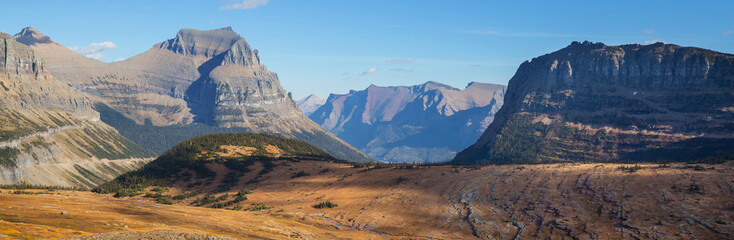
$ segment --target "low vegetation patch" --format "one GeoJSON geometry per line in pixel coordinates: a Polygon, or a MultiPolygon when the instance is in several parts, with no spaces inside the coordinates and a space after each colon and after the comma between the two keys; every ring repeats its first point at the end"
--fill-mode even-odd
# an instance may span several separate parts
{"type": "Polygon", "coordinates": [[[623,166],[618,167],[617,169],[620,170],[625,171],[623,172],[633,173],[641,169],[642,169],[642,167],[636,164],[636,165],[631,167],[623,166]]]}
{"type": "Polygon", "coordinates": [[[27,183],[19,183],[21,184],[1,185],[0,184],[0,189],[19,190],[35,189],[36,190],[83,190],[83,189],[76,187],[51,186],[39,185],[34,185],[27,183]]]}
{"type": "Polygon", "coordinates": [[[329,208],[333,208],[338,207],[338,205],[329,201],[323,201],[325,202],[321,202],[315,205],[313,205],[313,207],[318,209],[329,208]]]}
{"type": "Polygon", "coordinates": [[[20,154],[20,150],[16,148],[7,147],[3,147],[1,148],[0,149],[0,166],[9,167],[7,168],[15,167],[16,165],[15,160],[17,155],[20,154]]]}
{"type": "Polygon", "coordinates": [[[297,178],[307,176],[311,175],[310,174],[304,171],[301,171],[294,173],[291,178],[297,178]]]}
{"type": "Polygon", "coordinates": [[[263,205],[265,204],[259,203],[253,203],[244,210],[246,211],[256,211],[265,210],[273,208],[274,207],[263,205]]]}

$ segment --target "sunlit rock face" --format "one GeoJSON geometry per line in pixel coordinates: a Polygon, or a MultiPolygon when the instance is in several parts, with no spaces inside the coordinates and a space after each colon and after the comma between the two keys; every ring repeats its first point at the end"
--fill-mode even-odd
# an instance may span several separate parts
{"type": "Polygon", "coordinates": [[[504,105],[484,134],[475,144],[457,155],[454,161],[463,163],[492,162],[534,162],[687,160],[706,157],[734,154],[734,114],[731,110],[734,106],[734,55],[697,48],[665,44],[608,46],[601,43],[575,42],[568,47],[523,63],[509,83],[504,105]]]}

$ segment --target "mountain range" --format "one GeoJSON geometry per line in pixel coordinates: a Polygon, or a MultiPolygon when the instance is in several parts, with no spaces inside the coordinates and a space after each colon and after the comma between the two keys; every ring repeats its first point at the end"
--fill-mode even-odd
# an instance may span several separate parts
{"type": "Polygon", "coordinates": [[[509,82],[504,104],[487,130],[475,144],[458,154],[453,161],[457,163],[513,163],[683,161],[734,155],[734,55],[699,48],[660,43],[645,45],[636,44],[613,46],[586,41],[573,43],[564,49],[532,59],[523,63],[509,82]]]}
{"type": "Polygon", "coordinates": [[[120,174],[144,165],[154,154],[123,137],[115,129],[100,121],[100,113],[93,109],[94,103],[93,97],[76,91],[54,77],[48,70],[47,64],[33,49],[19,42],[8,34],[0,33],[0,184],[21,183],[90,188],[113,178],[120,174]]]}
{"type": "Polygon", "coordinates": [[[346,94],[331,94],[323,105],[309,116],[312,120],[352,145],[378,160],[390,162],[434,162],[449,161],[455,154],[468,146],[478,138],[492,121],[495,113],[499,110],[503,103],[505,87],[500,85],[472,82],[463,90],[435,82],[428,82],[419,85],[382,87],[373,85],[364,90],[358,91],[353,90],[346,94]]]}
{"type": "Polygon", "coordinates": [[[252,49],[245,39],[228,27],[209,31],[181,29],[174,38],[155,44],[150,50],[123,61],[107,63],[84,57],[60,44],[33,28],[26,28],[14,36],[18,41],[31,47],[47,62],[49,71],[62,82],[69,84],[72,88],[90,95],[98,100],[94,107],[102,113],[101,119],[135,142],[160,154],[179,142],[200,135],[217,132],[257,132],[274,134],[302,140],[324,149],[336,157],[353,161],[375,161],[322,128],[306,117],[298,108],[290,93],[286,92],[280,85],[277,74],[271,72],[261,63],[258,51],[252,49]]]}

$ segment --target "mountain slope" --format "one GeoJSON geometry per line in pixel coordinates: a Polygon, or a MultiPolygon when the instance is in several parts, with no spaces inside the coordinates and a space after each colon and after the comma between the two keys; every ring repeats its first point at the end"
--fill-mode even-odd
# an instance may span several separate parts
{"type": "Polygon", "coordinates": [[[362,91],[353,91],[343,95],[331,94],[325,104],[313,113],[310,118],[339,137],[373,157],[381,160],[393,162],[434,162],[450,160],[456,152],[468,146],[477,139],[492,120],[495,113],[502,104],[505,86],[480,83],[471,83],[463,90],[434,82],[429,82],[420,85],[410,86],[382,87],[373,85],[362,91]]]}
{"type": "Polygon", "coordinates": [[[123,175],[98,187],[93,191],[101,193],[114,193],[118,196],[132,196],[141,195],[145,189],[153,186],[164,187],[175,186],[182,192],[215,193],[227,191],[234,187],[243,188],[242,183],[255,183],[265,174],[272,170],[275,166],[274,162],[283,160],[297,162],[303,160],[334,161],[338,160],[326,152],[307,143],[266,134],[238,133],[221,134],[221,133],[196,137],[185,141],[175,146],[164,154],[140,169],[123,175]]]}
{"type": "MultiPolygon", "coordinates": [[[[734,162],[713,165],[705,164],[612,164],[606,163],[479,166],[388,164],[348,164],[333,160],[322,151],[302,142],[264,135],[248,134],[216,134],[194,138],[183,143],[140,170],[126,174],[97,188],[96,192],[116,194],[120,199],[113,202],[134,200],[140,204],[160,203],[173,205],[206,207],[216,220],[224,209],[240,213],[244,221],[251,219],[247,212],[256,212],[263,216],[280,216],[308,223],[318,219],[326,229],[352,228],[404,239],[564,239],[611,239],[615,238],[666,239],[677,238],[730,239],[734,231],[731,196],[734,185],[734,162]]],[[[138,218],[151,219],[147,216],[131,210],[138,218]]]]}
{"type": "Polygon", "coordinates": [[[302,99],[297,102],[299,107],[303,112],[306,116],[309,116],[320,107],[325,104],[326,100],[312,94],[302,99]]]}
{"type": "MultiPolygon", "coordinates": [[[[173,38],[155,45],[150,50],[123,61],[111,63],[103,63],[92,60],[77,60],[80,56],[32,29],[26,29],[16,35],[16,39],[26,39],[49,62],[49,70],[62,81],[70,84],[76,88],[100,98],[108,107],[138,124],[129,128],[120,128],[110,121],[122,134],[129,137],[142,145],[147,142],[156,141],[161,135],[146,134],[139,129],[147,125],[162,127],[153,132],[182,131],[180,127],[198,129],[183,137],[164,142],[176,143],[195,136],[194,132],[220,132],[241,131],[270,133],[306,141],[325,149],[336,157],[353,161],[374,161],[367,156],[314,123],[301,112],[292,98],[280,85],[277,75],[261,64],[257,50],[253,50],[245,40],[229,27],[215,30],[205,31],[184,28],[173,38]],[[133,137],[132,131],[146,135],[133,137]]],[[[156,150],[171,148],[172,143],[156,150]]]]}
{"type": "Polygon", "coordinates": [[[53,77],[47,70],[45,62],[38,57],[32,49],[6,34],[0,34],[0,184],[26,182],[32,184],[83,187],[93,187],[147,162],[146,157],[151,157],[152,153],[131,142],[122,136],[114,129],[99,121],[99,113],[92,109],[93,101],[89,96],[75,91],[53,77]]]}
{"type": "Polygon", "coordinates": [[[734,55],[715,52],[704,49],[667,44],[607,46],[601,43],[575,42],[568,47],[523,63],[510,81],[504,105],[484,134],[475,144],[458,154],[454,160],[458,163],[518,162],[633,161],[685,160],[734,154],[734,55]]]}

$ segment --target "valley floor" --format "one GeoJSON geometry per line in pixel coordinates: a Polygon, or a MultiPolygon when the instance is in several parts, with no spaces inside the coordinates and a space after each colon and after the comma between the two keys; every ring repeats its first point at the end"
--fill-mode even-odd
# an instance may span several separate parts
{"type": "MultiPolygon", "coordinates": [[[[260,177],[258,183],[245,184],[251,176],[244,176],[238,188],[232,188],[230,196],[242,189],[253,189],[244,203],[265,206],[262,210],[240,211],[187,206],[194,198],[171,205],[157,204],[146,198],[117,199],[110,196],[76,191],[60,191],[47,193],[43,190],[26,190],[44,194],[13,194],[14,190],[0,190],[0,237],[39,238],[74,237],[100,233],[170,231],[237,238],[274,239],[294,238],[315,239],[463,239],[472,238],[495,239],[561,239],[570,237],[577,239],[732,239],[734,231],[734,162],[716,165],[694,164],[645,164],[633,165],[611,164],[572,164],[510,165],[475,167],[438,166],[403,169],[388,168],[376,169],[355,168],[350,165],[315,161],[282,161],[269,173],[260,177]],[[339,205],[332,208],[313,208],[315,204],[326,201],[339,205]]],[[[171,195],[179,194],[175,187],[168,190],[171,195]]],[[[223,181],[219,176],[212,184],[223,181]]]]}

